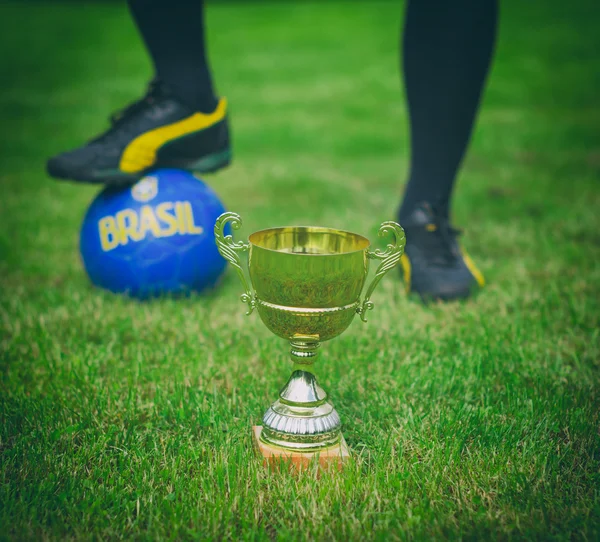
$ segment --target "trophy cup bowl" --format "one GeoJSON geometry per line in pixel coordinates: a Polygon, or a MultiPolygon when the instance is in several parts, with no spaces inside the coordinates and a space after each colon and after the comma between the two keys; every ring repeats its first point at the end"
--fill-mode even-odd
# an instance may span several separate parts
{"type": "Polygon", "coordinates": [[[247,242],[236,241],[224,231],[228,223],[234,230],[241,227],[241,217],[228,211],[218,218],[215,225],[215,238],[220,253],[236,270],[244,288],[241,300],[248,306],[247,315],[256,309],[267,328],[276,335],[290,342],[293,373],[277,399],[264,415],[260,441],[291,452],[319,452],[338,445],[342,437],[340,418],[317,381],[312,367],[320,343],[340,335],[350,324],[357,313],[365,322],[367,313],[372,307],[371,294],[384,274],[398,263],[403,252],[405,241],[404,230],[394,222],[383,222],[378,235],[391,234],[394,238],[385,251],[371,250],[369,239],[355,233],[323,227],[280,227],[258,231],[250,235],[247,242]],[[361,299],[372,258],[382,261],[361,299]],[[239,253],[248,252],[247,262],[252,290],[246,277],[239,253]]]}

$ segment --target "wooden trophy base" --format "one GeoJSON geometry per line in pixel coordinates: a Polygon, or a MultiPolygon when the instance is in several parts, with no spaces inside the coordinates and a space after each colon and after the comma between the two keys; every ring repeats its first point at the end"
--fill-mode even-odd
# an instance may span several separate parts
{"type": "Polygon", "coordinates": [[[277,466],[281,464],[293,465],[297,469],[304,469],[310,466],[313,461],[317,460],[321,468],[335,468],[340,471],[344,463],[350,459],[349,449],[343,436],[341,437],[341,441],[338,445],[327,448],[318,452],[296,452],[290,451],[265,443],[260,440],[260,436],[262,431],[262,426],[253,426],[253,440],[256,447],[262,456],[264,466],[277,466]]]}

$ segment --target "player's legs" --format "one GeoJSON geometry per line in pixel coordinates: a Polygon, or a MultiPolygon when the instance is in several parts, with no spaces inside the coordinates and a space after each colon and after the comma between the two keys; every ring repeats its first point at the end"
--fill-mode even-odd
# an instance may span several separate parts
{"type": "Polygon", "coordinates": [[[449,208],[456,176],[469,142],[491,60],[495,41],[498,13],[497,0],[410,0],[407,7],[403,43],[403,71],[410,118],[411,151],[409,179],[399,214],[399,220],[407,230],[407,251],[402,263],[408,288],[426,297],[449,299],[466,296],[475,283],[483,284],[483,279],[456,241],[456,231],[449,226],[449,208]]]}
{"type": "Polygon", "coordinates": [[[155,77],[144,97],[112,117],[111,126],[106,132],[82,147],[59,155],[48,161],[48,172],[52,177],[86,182],[109,183],[121,183],[134,182],[147,172],[158,167],[174,167],[201,172],[216,171],[230,162],[230,150],[226,100],[215,98],[205,47],[203,9],[203,0],[129,0],[129,7],[154,63],[155,77]]]}

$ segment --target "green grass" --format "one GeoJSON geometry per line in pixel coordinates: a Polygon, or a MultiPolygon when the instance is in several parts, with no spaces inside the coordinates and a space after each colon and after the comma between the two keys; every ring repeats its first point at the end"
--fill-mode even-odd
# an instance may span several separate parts
{"type": "MultiPolygon", "coordinates": [[[[338,476],[265,472],[251,449],[250,432],[289,374],[286,345],[267,331],[256,316],[244,317],[237,278],[230,271],[222,287],[210,295],[142,304],[93,290],[83,273],[77,250],[79,224],[96,188],[53,183],[42,173],[45,157],[88,139],[104,127],[106,114],[139,95],[149,75],[149,65],[123,4],[1,4],[0,45],[2,53],[0,172],[0,538],[42,540],[132,538],[141,539],[490,539],[598,539],[600,535],[600,383],[599,379],[600,253],[600,126],[597,8],[593,2],[534,1],[504,5],[498,54],[476,135],[460,179],[455,204],[455,221],[468,230],[463,241],[488,278],[489,286],[469,302],[425,307],[406,297],[397,273],[385,278],[373,299],[377,304],[366,326],[356,321],[346,333],[322,348],[318,374],[341,415],[354,462],[338,476]]],[[[397,46],[402,10],[395,2],[333,3],[211,4],[208,12],[211,57],[219,89],[232,103],[236,158],[233,167],[207,180],[245,220],[245,233],[278,224],[315,223],[373,235],[382,220],[393,218],[407,167],[407,119],[398,72],[397,46]]]]}

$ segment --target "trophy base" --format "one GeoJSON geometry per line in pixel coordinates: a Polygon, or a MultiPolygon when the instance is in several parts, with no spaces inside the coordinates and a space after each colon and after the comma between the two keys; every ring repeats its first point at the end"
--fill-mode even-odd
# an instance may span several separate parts
{"type": "Polygon", "coordinates": [[[265,443],[260,438],[263,426],[253,426],[253,440],[257,449],[263,457],[263,464],[265,467],[286,464],[294,467],[299,470],[309,467],[313,461],[317,460],[321,468],[341,470],[344,463],[350,459],[350,452],[343,436],[338,444],[313,452],[299,452],[287,450],[276,446],[265,443]]]}

